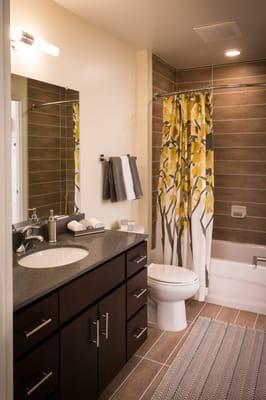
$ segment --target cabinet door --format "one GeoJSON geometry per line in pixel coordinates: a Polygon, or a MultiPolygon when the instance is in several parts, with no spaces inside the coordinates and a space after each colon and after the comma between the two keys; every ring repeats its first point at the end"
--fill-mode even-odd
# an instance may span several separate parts
{"type": "Polygon", "coordinates": [[[126,289],[124,284],[102,300],[99,305],[100,331],[99,366],[99,390],[102,391],[123,366],[126,361],[126,289]]]}
{"type": "Polygon", "coordinates": [[[60,357],[61,361],[61,389],[60,396],[61,400],[83,400],[87,398],[92,400],[97,398],[97,327],[96,323],[97,317],[97,306],[95,305],[74,320],[61,330],[61,341],[60,343],[61,353],[60,357]]]}

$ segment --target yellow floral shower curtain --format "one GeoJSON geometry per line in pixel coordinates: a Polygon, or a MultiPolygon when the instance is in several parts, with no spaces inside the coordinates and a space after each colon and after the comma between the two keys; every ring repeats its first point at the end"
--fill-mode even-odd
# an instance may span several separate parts
{"type": "Polygon", "coordinates": [[[72,109],[73,107],[73,129],[74,147],[74,151],[75,173],[75,193],[74,208],[74,212],[77,213],[80,211],[80,132],[79,109],[79,105],[78,103],[74,103],[72,109]]]}
{"type": "Polygon", "coordinates": [[[157,244],[162,243],[163,263],[174,265],[185,266],[194,270],[200,279],[200,288],[198,294],[198,300],[204,300],[208,283],[208,273],[210,261],[213,219],[214,198],[213,194],[214,180],[214,173],[213,169],[214,159],[212,143],[213,128],[212,113],[212,92],[206,91],[165,97],[163,103],[163,132],[158,189],[157,236],[157,244]]]}

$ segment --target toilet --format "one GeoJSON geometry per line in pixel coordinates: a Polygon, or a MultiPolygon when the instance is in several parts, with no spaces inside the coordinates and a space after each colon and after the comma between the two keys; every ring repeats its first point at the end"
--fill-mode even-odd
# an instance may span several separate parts
{"type": "Polygon", "coordinates": [[[156,325],[159,329],[169,331],[179,331],[185,329],[187,325],[185,304],[185,300],[193,296],[199,288],[199,280],[196,273],[187,268],[161,264],[155,264],[153,263],[148,266],[148,282],[149,294],[152,300],[156,303],[157,313],[157,320],[156,325]]]}

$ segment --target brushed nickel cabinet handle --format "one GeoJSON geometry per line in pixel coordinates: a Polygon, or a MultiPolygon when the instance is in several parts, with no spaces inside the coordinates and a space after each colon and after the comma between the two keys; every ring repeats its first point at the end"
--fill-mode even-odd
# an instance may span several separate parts
{"type": "Polygon", "coordinates": [[[137,334],[138,333],[133,334],[133,338],[134,336],[137,340],[141,338],[143,334],[147,331],[148,328],[146,327],[142,328],[140,328],[140,332],[137,334]]]}
{"type": "Polygon", "coordinates": [[[98,349],[100,345],[100,322],[98,318],[97,320],[93,322],[93,325],[96,325],[96,340],[92,340],[92,343],[95,343],[98,349]]]}
{"type": "Polygon", "coordinates": [[[43,328],[52,322],[52,319],[50,318],[48,319],[42,319],[40,324],[34,328],[30,330],[25,330],[24,333],[27,339],[29,338],[43,328]]]}
{"type": "Polygon", "coordinates": [[[138,289],[136,290],[138,291],[134,292],[133,296],[137,299],[141,298],[147,291],[147,288],[142,288],[144,289],[138,289]]]}
{"type": "Polygon", "coordinates": [[[102,317],[105,318],[105,332],[102,332],[102,333],[105,337],[107,341],[109,337],[109,313],[107,312],[104,314],[102,314],[102,317]]]}
{"type": "Polygon", "coordinates": [[[50,372],[46,373],[47,372],[42,372],[41,375],[43,376],[36,384],[31,387],[26,387],[26,392],[27,396],[30,396],[32,394],[43,384],[51,377],[52,377],[53,373],[51,370],[50,372]]]}
{"type": "Polygon", "coordinates": [[[141,256],[139,256],[135,259],[133,261],[134,263],[139,264],[143,261],[147,259],[147,256],[145,255],[141,256]]]}

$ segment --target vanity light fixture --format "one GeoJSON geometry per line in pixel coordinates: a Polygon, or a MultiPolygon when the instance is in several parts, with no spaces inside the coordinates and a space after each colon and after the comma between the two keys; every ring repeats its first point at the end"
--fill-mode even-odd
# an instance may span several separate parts
{"type": "Polygon", "coordinates": [[[25,31],[15,27],[11,27],[10,32],[11,43],[11,47],[15,50],[19,50],[23,48],[25,48],[25,46],[29,46],[33,49],[44,52],[45,53],[54,56],[58,56],[60,52],[59,48],[39,38],[34,37],[33,35],[25,31]]]}
{"type": "Polygon", "coordinates": [[[225,51],[225,55],[228,57],[234,57],[240,55],[241,51],[238,49],[230,49],[225,51]]]}

